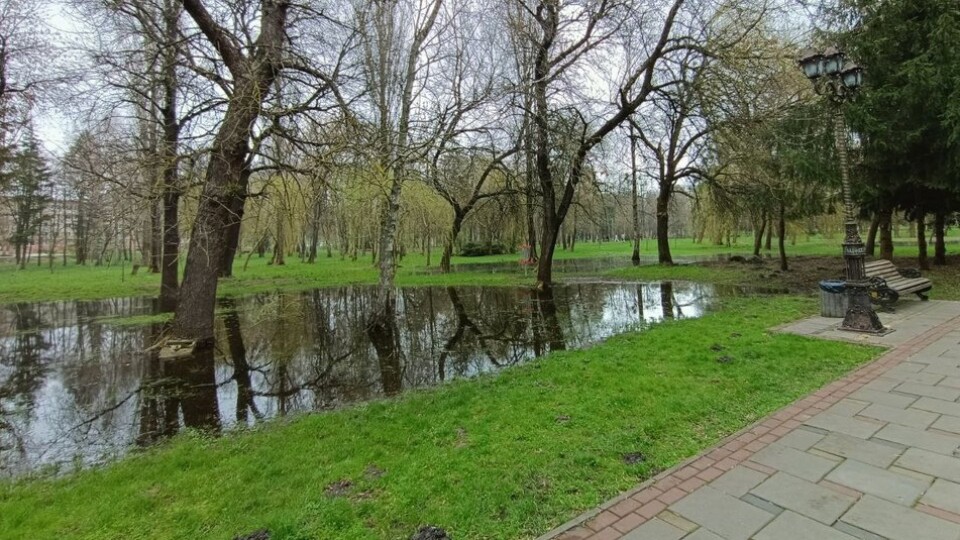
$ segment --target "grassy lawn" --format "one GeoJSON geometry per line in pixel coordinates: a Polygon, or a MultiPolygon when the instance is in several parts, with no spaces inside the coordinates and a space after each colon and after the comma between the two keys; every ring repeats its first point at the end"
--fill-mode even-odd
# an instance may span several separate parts
{"type": "MultiPolygon", "coordinates": [[[[4,263],[0,268],[0,303],[53,300],[74,300],[137,296],[157,296],[160,275],[141,272],[130,276],[130,266],[99,267],[70,265],[39,268],[34,266],[21,270],[4,263]]],[[[218,291],[219,296],[235,296],[281,289],[289,290],[352,284],[377,283],[377,272],[368,259],[353,261],[336,258],[318,258],[316,264],[306,264],[294,259],[282,266],[267,265],[267,259],[253,258],[245,271],[241,260],[237,262],[234,278],[221,279],[218,291]]],[[[524,274],[473,272],[462,272],[446,275],[429,272],[421,255],[406,258],[399,269],[397,282],[401,285],[514,285],[523,281],[532,283],[532,278],[525,280],[524,274]]]]}
{"type": "Polygon", "coordinates": [[[275,538],[391,539],[408,537],[421,523],[443,526],[457,539],[531,538],[670,466],[876,356],[879,349],[772,333],[767,328],[816,311],[812,298],[783,297],[728,299],[719,310],[700,319],[667,322],[644,332],[621,335],[586,350],[555,353],[527,366],[331,413],[309,415],[214,439],[184,434],[168,444],[107,467],[62,478],[0,482],[0,536],[6,539],[63,538],[226,538],[267,527],[275,538]],[[646,459],[628,466],[622,456],[638,451],[646,459]],[[722,355],[733,357],[729,364],[716,361],[722,355]]]}
{"type": "MultiPolygon", "coordinates": [[[[131,265],[104,267],[55,266],[51,269],[32,265],[21,271],[11,264],[3,263],[0,267],[0,303],[69,299],[89,299],[130,296],[156,296],[159,285],[159,275],[142,272],[130,276],[131,265]]],[[[234,278],[221,280],[219,291],[220,296],[239,295],[280,289],[292,290],[326,286],[377,282],[377,272],[368,256],[354,261],[322,257],[314,264],[304,264],[292,256],[284,267],[267,265],[267,258],[252,257],[245,270],[243,257],[237,259],[234,278]]],[[[512,273],[493,273],[476,270],[446,275],[435,273],[426,266],[426,257],[420,253],[412,253],[403,259],[398,272],[398,285],[516,285],[533,283],[533,271],[512,273]]],[[[650,279],[682,279],[735,284],[737,270],[712,267],[707,271],[690,268],[658,269],[653,266],[631,272],[624,269],[619,277],[650,279]]],[[[556,259],[615,257],[629,258],[632,248],[629,242],[580,242],[573,251],[558,250],[556,259]]],[[[748,254],[752,248],[747,241],[733,247],[696,244],[690,239],[672,239],[671,248],[675,257],[704,256],[735,253],[748,254]]],[[[790,256],[805,255],[839,256],[839,240],[815,237],[787,248],[790,256]]],[[[484,257],[454,257],[453,264],[518,262],[518,253],[484,257]]],[[[896,255],[905,257],[916,256],[916,246],[897,246],[896,255]]],[[[641,248],[645,257],[656,254],[656,241],[646,240],[641,248]]],[[[439,261],[438,252],[430,259],[434,268],[439,261]]]]}

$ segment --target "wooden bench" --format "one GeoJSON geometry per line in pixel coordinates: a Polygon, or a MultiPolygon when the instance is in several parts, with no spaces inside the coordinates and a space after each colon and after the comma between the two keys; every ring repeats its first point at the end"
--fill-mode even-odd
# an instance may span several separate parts
{"type": "Polygon", "coordinates": [[[873,300],[886,308],[891,307],[899,298],[900,294],[916,294],[923,302],[929,299],[926,294],[932,287],[932,283],[929,279],[921,277],[919,271],[912,269],[899,269],[890,261],[882,259],[865,263],[865,274],[871,283],[871,296],[873,300]]]}

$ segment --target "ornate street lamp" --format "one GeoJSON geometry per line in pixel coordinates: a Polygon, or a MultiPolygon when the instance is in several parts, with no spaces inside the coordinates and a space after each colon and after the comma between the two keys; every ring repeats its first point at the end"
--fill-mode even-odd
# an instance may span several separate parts
{"type": "Polygon", "coordinates": [[[869,282],[865,275],[864,265],[865,247],[860,235],[858,222],[855,217],[849,180],[847,153],[847,136],[842,111],[843,104],[851,99],[862,85],[863,69],[853,62],[845,61],[844,53],[835,47],[830,47],[821,53],[814,50],[805,51],[799,60],[800,67],[813,84],[816,93],[829,99],[834,106],[834,134],[841,175],[845,220],[845,236],[843,244],[843,252],[846,268],[846,293],[848,301],[848,308],[840,328],[844,330],[873,333],[882,333],[886,331],[872,307],[869,291],[869,282]]]}

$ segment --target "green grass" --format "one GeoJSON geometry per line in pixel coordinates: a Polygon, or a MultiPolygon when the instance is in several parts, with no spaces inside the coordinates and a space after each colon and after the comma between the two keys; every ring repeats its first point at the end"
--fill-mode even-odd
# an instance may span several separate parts
{"type": "Polygon", "coordinates": [[[302,416],[290,422],[271,422],[256,430],[215,439],[186,435],[164,446],[98,470],[83,471],[63,478],[0,482],[0,530],[4,539],[63,538],[230,538],[265,526],[277,538],[391,539],[408,537],[421,523],[446,527],[456,539],[531,538],[674,464],[878,355],[878,349],[772,333],[767,328],[815,312],[814,300],[793,297],[733,299],[702,319],[667,322],[643,332],[621,335],[586,350],[554,353],[536,362],[500,373],[331,413],[302,416]],[[640,451],[647,459],[636,466],[623,463],[622,455],[640,451]],[[327,487],[342,480],[350,483],[343,496],[330,493],[327,487]],[[721,354],[734,358],[730,364],[716,362],[721,354]]]}
{"type": "MultiPolygon", "coordinates": [[[[58,300],[78,300],[138,296],[156,296],[159,288],[159,275],[142,272],[130,276],[130,267],[60,266],[49,268],[28,267],[22,271],[11,265],[0,265],[0,303],[58,300]]],[[[290,290],[342,285],[377,283],[378,273],[369,260],[353,261],[336,258],[319,258],[315,264],[306,264],[294,259],[284,266],[269,266],[266,259],[253,258],[245,271],[241,260],[236,264],[234,277],[220,280],[218,296],[236,296],[276,290],[290,290]]],[[[446,275],[429,272],[421,256],[406,258],[399,268],[397,282],[401,285],[514,285],[524,281],[532,283],[532,278],[526,279],[523,274],[478,272],[462,272],[446,275]]]]}
{"type": "Polygon", "coordinates": [[[605,271],[604,275],[621,279],[641,281],[674,280],[692,281],[725,285],[739,285],[743,283],[743,270],[735,268],[717,267],[706,267],[694,265],[664,266],[656,265],[645,265],[641,266],[617,268],[605,271]]]}
{"type": "MultiPolygon", "coordinates": [[[[130,264],[101,267],[68,265],[50,268],[31,265],[21,271],[11,264],[0,264],[0,303],[55,300],[75,300],[135,296],[156,296],[159,286],[159,276],[141,271],[135,276],[130,275],[130,264]]],[[[291,256],[285,266],[267,265],[268,258],[251,257],[247,270],[243,268],[246,255],[237,258],[233,278],[220,281],[219,296],[232,296],[277,290],[290,290],[350,284],[371,284],[377,282],[377,271],[368,255],[356,261],[319,257],[314,265],[303,263],[291,256]]],[[[518,285],[534,283],[533,272],[497,273],[475,270],[446,275],[432,272],[426,265],[426,257],[420,253],[411,253],[403,259],[398,270],[397,283],[403,285],[518,285]]],[[[752,249],[751,238],[741,237],[739,244],[730,247],[712,245],[708,242],[698,244],[687,238],[671,239],[671,249],[674,257],[726,254],[749,254],[752,249]]],[[[630,242],[579,242],[573,251],[557,249],[556,259],[616,257],[629,258],[633,248],[630,242]]],[[[839,239],[801,238],[796,245],[787,245],[788,255],[840,255],[839,239]]],[[[634,272],[636,276],[659,276],[665,279],[690,279],[715,282],[729,278],[718,271],[703,272],[687,269],[666,272],[651,269],[634,272]]],[[[518,263],[519,255],[515,253],[494,256],[476,257],[453,257],[453,264],[518,263]]],[[[916,257],[916,245],[897,245],[897,257],[916,257]]],[[[642,255],[656,256],[656,241],[647,238],[642,245],[642,255]]],[[[431,259],[433,270],[439,262],[439,253],[434,253],[431,259]]],[[[632,277],[627,273],[619,277],[632,277]]]]}

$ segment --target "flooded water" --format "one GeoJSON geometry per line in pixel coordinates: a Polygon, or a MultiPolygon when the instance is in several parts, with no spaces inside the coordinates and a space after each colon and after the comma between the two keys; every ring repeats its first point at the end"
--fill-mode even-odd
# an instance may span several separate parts
{"type": "Polygon", "coordinates": [[[160,441],[187,427],[217,432],[299,412],[323,410],[522,364],[554,350],[584,347],[606,337],[669,318],[699,317],[716,295],[712,286],[687,283],[670,284],[576,283],[557,287],[550,296],[520,288],[468,287],[398,289],[395,318],[370,325],[375,304],[373,288],[348,287],[255,296],[221,301],[217,326],[217,346],[209,354],[188,360],[161,360],[153,346],[162,330],[161,325],[119,326],[109,318],[152,313],[149,299],[0,305],[0,474],[10,476],[58,465],[61,470],[101,463],[160,441]]]}

